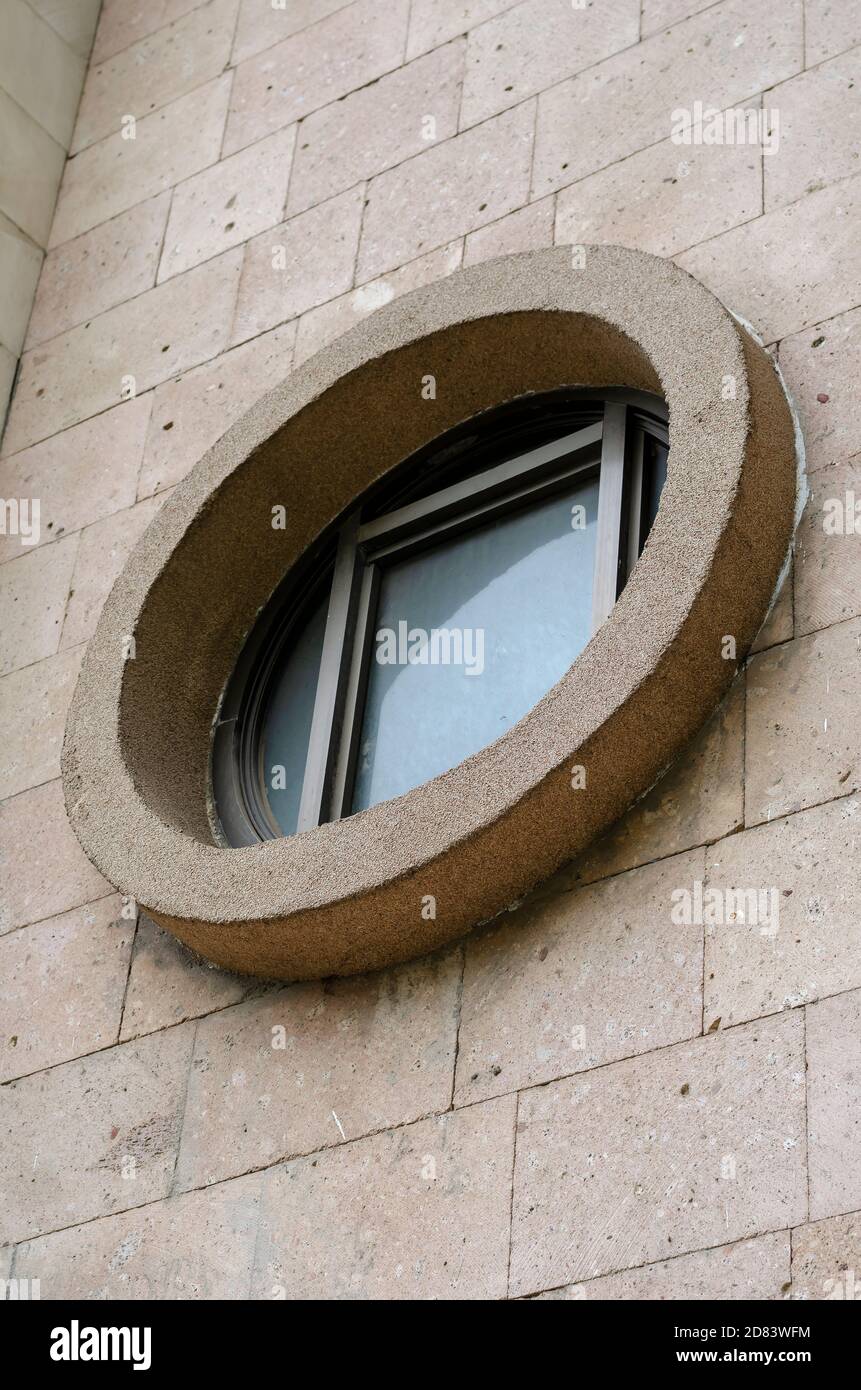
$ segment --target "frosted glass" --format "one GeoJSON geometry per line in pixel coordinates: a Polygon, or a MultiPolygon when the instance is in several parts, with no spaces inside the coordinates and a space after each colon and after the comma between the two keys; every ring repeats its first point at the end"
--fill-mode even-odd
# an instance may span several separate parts
{"type": "Polygon", "coordinates": [[[298,630],[273,688],[267,711],[262,750],[262,773],[271,810],[284,836],[296,833],[325,628],[329,595],[327,590],[325,597],[314,610],[304,626],[298,630]]]}
{"type": "Polygon", "coordinates": [[[496,739],[520,719],[565,673],[590,637],[598,482],[595,477],[552,498],[386,568],[382,573],[352,806],[353,812],[401,794],[444,771],[496,739]],[[433,630],[447,629],[452,636],[433,639],[433,630]]]}

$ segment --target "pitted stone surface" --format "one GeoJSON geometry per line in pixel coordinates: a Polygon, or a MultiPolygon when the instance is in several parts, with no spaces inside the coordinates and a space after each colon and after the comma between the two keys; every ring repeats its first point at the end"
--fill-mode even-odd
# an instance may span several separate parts
{"type": "Polygon", "coordinates": [[[735,667],[722,656],[723,634],[733,633],[743,653],[757,632],[786,552],[796,490],[791,416],[769,358],[710,295],[670,263],[620,248],[594,247],[580,272],[565,248],[516,256],[472,267],[390,304],[298,369],[233,426],[177,489],[144,535],[106,605],[72,706],[64,757],[67,807],[83,843],[108,878],[199,952],[236,970],[287,978],[349,973],[422,954],[494,915],[584,846],[655,780],[714,706],[735,667]],[[671,465],[660,511],[642,558],[611,615],[566,675],[513,730],[465,762],[397,800],[297,836],[230,851],[212,843],[205,802],[211,722],[220,693],[253,619],[278,581],[317,536],[378,477],[417,447],[500,400],[573,382],[662,389],[670,410],[671,465]],[[573,761],[586,766],[590,796],[572,796],[568,769],[573,761]],[[296,520],[286,533],[270,527],[275,500],[296,520]],[[430,370],[438,379],[437,400],[425,402],[416,384],[430,370]],[[435,921],[425,921],[419,907],[428,893],[439,903],[435,921]],[[135,633],[135,658],[123,660],[124,637],[135,633]],[[219,623],[212,623],[212,592],[219,593],[219,623]],[[731,376],[734,399],[721,389],[731,376]]]}
{"type": "MultiPolygon", "coordinates": [[[[542,1097],[593,1088],[569,1130],[563,1103],[550,1108],[530,1189],[519,1163],[517,1200],[540,1198],[532,1288],[554,1298],[852,1298],[861,1269],[857,1062],[861,981],[851,841],[860,806],[840,726],[858,705],[850,686],[859,607],[852,533],[823,531],[824,507],[855,490],[861,446],[857,140],[852,141],[852,91],[838,79],[858,61],[861,13],[857,0],[642,0],[641,40],[581,71],[576,43],[533,60],[535,34],[595,25],[596,1],[573,17],[543,15],[543,0],[407,0],[392,7],[338,0],[241,0],[228,72],[210,78],[210,38],[187,55],[192,91],[173,62],[171,35],[205,31],[221,0],[1,0],[0,51],[8,9],[85,58],[98,19],[92,66],[130,91],[161,102],[126,142],[115,128],[69,160],[25,357],[48,356],[47,401],[17,389],[0,455],[0,498],[41,497],[43,554],[0,532],[0,702],[30,771],[43,776],[54,727],[23,739],[15,692],[92,633],[113,581],[163,498],[132,505],[177,484],[261,394],[380,305],[482,260],[569,242],[608,242],[675,257],[768,341],[799,415],[812,494],[780,598],[751,649],[772,654],[740,671],[727,700],[663,778],[590,848],[454,954],[477,960],[485,934],[507,943],[484,978],[516,1006],[505,1056],[474,1083],[515,1091],[481,1103],[455,1092],[451,1015],[420,991],[389,1028],[445,1034],[430,1103],[455,1108],[397,1129],[410,1097],[416,1045],[396,1047],[378,1025],[377,1007],[404,968],[335,986],[355,994],[347,1038],[311,1019],[302,1058],[320,1093],[302,1096],[305,1133],[327,1094],[351,1101],[307,1157],[178,1195],[161,1180],[178,1154],[156,1122],[175,1112],[189,1138],[201,1120],[183,1100],[196,1031],[219,1077],[228,1018],[266,1020],[263,994],[317,996],[332,986],[273,984],[220,971],[141,916],[124,991],[130,919],[78,845],[56,780],[0,800],[0,949],[4,962],[1,1112],[17,1111],[15,1141],[0,1123],[0,1153],[16,1150],[3,1194],[19,1235],[0,1234],[0,1278],[42,1278],[41,1298],[356,1297],[506,1297],[514,1146],[520,1160],[536,1136],[522,1127],[542,1097]],[[706,933],[704,1040],[638,1044],[688,968],[659,972],[677,929],[625,885],[672,873],[669,856],[692,849],[714,887],[780,885],[780,929],[775,939],[733,921],[706,933]],[[686,1170],[705,1206],[684,1202],[664,1249],[660,1225],[625,1224],[599,1276],[573,1285],[550,1248],[567,1208],[545,1197],[563,1172],[583,1214],[576,1240],[601,1244],[613,1212],[649,1214],[630,1137],[652,1123],[672,1159],[696,1136],[686,1170]],[[673,144],[670,112],[695,98],[780,112],[780,149],[673,144]],[[392,218],[357,216],[362,266],[329,251],[337,226],[303,246],[291,294],[260,248],[309,225],[293,197],[325,221],[336,182],[358,203],[382,196],[392,218]],[[569,1082],[570,1048],[543,1057],[535,1090],[525,1081],[542,1021],[559,1034],[578,960],[601,971],[597,1002],[576,977],[573,997],[592,1005],[592,1033],[621,1020],[622,1037],[601,1033],[602,1047],[569,1082]],[[466,121],[478,103],[501,114],[454,135],[445,94],[407,83],[458,50],[471,52],[466,121]],[[783,1130],[796,1108],[781,1080],[749,1094],[750,1080],[769,1071],[752,1039],[788,1026],[796,1035],[800,1134],[783,1130]],[[213,346],[161,377],[161,348],[187,341],[191,300],[213,330],[213,346]],[[556,934],[520,983],[512,973],[518,945],[547,920],[556,934]],[[233,243],[246,270],[213,295],[209,259],[233,243]],[[105,1169],[130,1136],[147,1136],[134,1182],[105,1169]],[[776,1202],[790,1168],[803,1184],[806,1166],[811,1206],[776,1202]],[[236,313],[240,277],[245,305],[276,328],[249,338],[236,313]],[[739,1169],[709,1196],[709,1159],[734,1155],[739,1169]],[[302,183],[286,206],[286,156],[295,134],[302,183]],[[585,1129],[618,1161],[577,1162],[585,1129]],[[386,131],[379,113],[394,92],[407,121],[386,131]],[[138,399],[114,407],[124,372],[139,376],[138,399]],[[599,904],[614,901],[633,930],[619,935],[599,904]],[[362,116],[341,150],[329,138],[345,117],[362,116]],[[624,994],[626,964],[645,946],[645,968],[624,994]],[[118,324],[116,355],[96,363],[109,324],[118,324]],[[167,59],[159,72],[129,71],[140,54],[167,59]],[[424,142],[420,118],[436,114],[438,139],[424,142]],[[688,1068],[701,1048],[708,1076],[688,1068]]],[[[290,1094],[290,1074],[258,1088],[253,1025],[239,1039],[250,1083],[194,1156],[234,1170],[275,1131],[277,1117],[255,1100],[290,1094]]],[[[49,236],[50,207],[31,176],[63,153],[11,99],[0,109],[16,139],[7,141],[20,227],[49,236]]],[[[12,388],[15,357],[0,343],[0,408],[12,388]]],[[[531,1273],[518,1225],[512,1270],[531,1273]]],[[[163,752],[168,784],[190,767],[163,752]]],[[[382,369],[367,394],[372,408],[389,387],[382,369]]],[[[627,5],[609,0],[611,39],[627,5]]],[[[461,1008],[461,1059],[468,1041],[470,1004],[461,1008]]],[[[45,80],[20,88],[29,111],[45,80]]],[[[92,135],[90,99],[75,147],[92,135]]],[[[458,967],[445,1001],[457,1006],[458,967]]]]}

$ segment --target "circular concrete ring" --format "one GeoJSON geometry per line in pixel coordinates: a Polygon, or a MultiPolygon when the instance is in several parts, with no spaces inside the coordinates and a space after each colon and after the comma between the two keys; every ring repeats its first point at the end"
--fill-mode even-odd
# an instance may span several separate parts
{"type": "Polygon", "coordinates": [[[201,954],[229,969],[268,977],[311,978],[378,967],[429,951],[499,912],[589,843],[655,781],[709,714],[738,666],[723,655],[730,634],[741,660],[763,618],[790,541],[795,493],[794,423],[769,356],[709,292],[671,263],[620,247],[589,247],[583,268],[574,268],[567,247],[513,256],[464,270],[386,306],[294,372],[262,399],[206,454],[161,510],[132,554],[106,604],[84,663],[68,723],[62,764],[67,808],[82,846],[108,880],[201,954]],[[670,468],[656,523],[629,582],[610,616],[560,682],[508,733],[452,770],[390,802],[301,834],[237,849],[216,844],[210,825],[210,744],[218,700],[257,613],[303,551],[376,480],[413,451],[484,409],[527,393],[565,386],[622,386],[660,392],[669,408],[670,468]],[[272,506],[286,506],[288,529],[272,529],[272,506]],[[585,767],[586,788],[572,790],[571,766],[585,767]],[[422,378],[436,377],[436,399],[424,400],[422,378]]]}

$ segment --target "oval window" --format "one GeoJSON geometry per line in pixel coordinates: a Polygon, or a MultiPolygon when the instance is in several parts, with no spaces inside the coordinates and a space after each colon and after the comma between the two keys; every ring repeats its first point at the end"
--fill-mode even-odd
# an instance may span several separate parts
{"type": "Polygon", "coordinates": [[[563,676],[610,611],[648,537],[666,477],[668,446],[666,410],[660,397],[610,388],[600,394],[572,391],[529,397],[495,409],[452,430],[389,473],[306,557],[300,572],[291,571],[258,620],[223,697],[213,741],[213,788],[220,833],[229,845],[294,834],[396,797],[453,767],[506,732],[563,676]]]}

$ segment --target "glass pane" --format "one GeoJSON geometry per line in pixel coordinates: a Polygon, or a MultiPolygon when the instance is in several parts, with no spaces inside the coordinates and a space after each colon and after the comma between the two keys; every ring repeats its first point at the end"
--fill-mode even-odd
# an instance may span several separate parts
{"type": "Polygon", "coordinates": [[[598,479],[594,477],[554,497],[387,568],[382,575],[352,807],[353,812],[398,795],[441,773],[496,739],[521,718],[565,673],[590,637],[598,479]]]}
{"type": "Polygon", "coordinates": [[[284,835],[293,835],[296,831],[328,606],[328,589],[302,627],[297,627],[295,641],[290,642],[281,668],[274,680],[266,714],[262,744],[262,774],[271,811],[284,835]]]}
{"type": "Polygon", "coordinates": [[[643,511],[642,544],[644,544],[657,514],[661,494],[666,481],[668,450],[667,446],[647,432],[644,439],[643,497],[643,511]]]}

